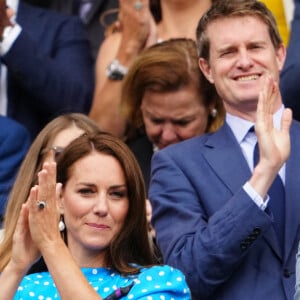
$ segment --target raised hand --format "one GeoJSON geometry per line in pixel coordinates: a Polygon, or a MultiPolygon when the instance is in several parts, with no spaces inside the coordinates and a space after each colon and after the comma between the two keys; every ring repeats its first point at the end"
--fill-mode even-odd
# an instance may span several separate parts
{"type": "Polygon", "coordinates": [[[126,43],[131,49],[129,50],[134,52],[139,53],[144,47],[149,46],[157,42],[156,30],[156,26],[149,8],[149,0],[120,0],[120,19],[122,35],[122,43],[126,43]]]}
{"type": "MultiPolygon", "coordinates": [[[[15,266],[15,272],[17,269],[20,273],[25,275],[27,271],[30,267],[39,257],[39,252],[37,248],[33,243],[29,229],[28,218],[29,214],[28,203],[22,205],[16,228],[13,236],[13,240],[12,255],[11,259],[10,264],[15,266]]],[[[35,198],[37,193],[37,188],[36,186],[31,189],[30,193],[29,198],[35,198]]]]}
{"type": "Polygon", "coordinates": [[[280,95],[278,84],[269,76],[267,76],[263,91],[260,91],[257,109],[255,129],[258,140],[260,152],[260,161],[266,163],[269,167],[274,168],[277,173],[288,158],[290,153],[290,136],[289,131],[292,119],[292,114],[290,109],[285,109],[282,117],[280,129],[276,129],[273,125],[273,117],[276,101],[280,95]]]}
{"type": "Polygon", "coordinates": [[[290,151],[290,134],[289,132],[292,120],[292,113],[290,109],[285,109],[282,116],[281,124],[281,128],[276,129],[273,124],[273,116],[275,109],[281,101],[278,85],[271,76],[266,76],[266,82],[262,91],[260,92],[258,102],[256,116],[255,131],[257,136],[259,148],[259,161],[255,168],[252,176],[249,181],[252,186],[264,199],[273,181],[280,169],[289,157],[290,151]]]}
{"type": "Polygon", "coordinates": [[[59,218],[59,213],[57,207],[57,202],[56,167],[56,163],[52,162],[53,163],[45,163],[42,170],[38,174],[38,180],[37,193],[36,197],[30,197],[28,205],[29,207],[29,226],[31,234],[33,241],[38,248],[43,254],[43,249],[49,245],[49,244],[57,241],[61,241],[60,233],[58,228],[59,218]],[[46,205],[40,205],[41,203],[46,205]]]}

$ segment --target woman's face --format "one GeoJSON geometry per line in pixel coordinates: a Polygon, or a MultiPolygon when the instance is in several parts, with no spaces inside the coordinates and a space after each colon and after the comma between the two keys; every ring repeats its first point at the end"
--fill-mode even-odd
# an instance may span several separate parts
{"type": "Polygon", "coordinates": [[[167,146],[204,133],[207,126],[209,110],[204,105],[198,91],[192,86],[188,86],[176,91],[162,93],[150,91],[146,91],[143,97],[141,107],[146,133],[151,142],[161,149],[167,146]]]}
{"type": "Polygon", "coordinates": [[[44,162],[51,162],[56,159],[55,158],[55,154],[57,154],[64,148],[70,144],[73,140],[77,138],[84,133],[84,131],[74,125],[74,126],[65,129],[61,131],[57,134],[49,148],[49,152],[47,153],[45,157],[44,162]],[[55,152],[58,151],[57,153],[55,152]]]}
{"type": "Polygon", "coordinates": [[[71,167],[68,181],[63,189],[59,205],[62,215],[63,213],[67,231],[68,246],[74,257],[81,258],[84,263],[87,257],[103,255],[103,251],[108,247],[114,237],[119,233],[123,226],[128,212],[129,203],[125,176],[120,164],[115,157],[94,151],[89,155],[79,160],[71,167]]]}

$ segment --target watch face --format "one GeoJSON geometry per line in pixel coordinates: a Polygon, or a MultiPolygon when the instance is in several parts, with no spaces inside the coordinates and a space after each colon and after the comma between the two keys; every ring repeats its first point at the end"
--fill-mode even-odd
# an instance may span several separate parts
{"type": "Polygon", "coordinates": [[[114,80],[122,80],[127,72],[127,68],[121,65],[117,60],[113,60],[109,66],[108,67],[106,71],[106,73],[109,79],[114,80]]]}
{"type": "Polygon", "coordinates": [[[117,70],[113,71],[107,76],[112,80],[122,80],[124,78],[124,74],[121,73],[117,70]]]}

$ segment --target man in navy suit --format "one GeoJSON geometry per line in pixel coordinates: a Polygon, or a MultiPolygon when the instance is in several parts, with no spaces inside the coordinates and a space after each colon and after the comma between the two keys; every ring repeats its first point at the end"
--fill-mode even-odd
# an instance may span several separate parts
{"type": "Polygon", "coordinates": [[[0,116],[0,227],[1,229],[2,218],[4,213],[5,207],[9,193],[14,182],[15,176],[24,157],[27,151],[30,144],[30,136],[26,128],[14,121],[6,117],[0,116]]]}
{"type": "Polygon", "coordinates": [[[300,91],[300,86],[299,82],[300,74],[300,14],[300,0],[294,0],[294,16],[291,25],[291,31],[290,38],[287,50],[287,57],[284,68],[281,74],[280,86],[284,103],[288,107],[290,107],[293,111],[293,115],[296,120],[300,121],[300,103],[299,99],[300,91]]]}
{"type": "Polygon", "coordinates": [[[0,50],[2,66],[2,76],[7,69],[7,84],[1,87],[3,91],[6,87],[6,92],[0,99],[1,104],[7,103],[2,113],[16,120],[27,127],[31,134],[32,138],[53,118],[60,114],[68,112],[79,112],[88,113],[92,99],[94,81],[93,62],[89,50],[89,45],[84,33],[83,27],[79,19],[71,16],[64,16],[55,12],[38,8],[16,0],[6,0],[9,7],[4,15],[5,5],[1,0],[0,9],[0,15],[6,17],[10,22],[9,26],[5,26],[4,22],[0,22],[0,33],[2,38],[0,44],[0,50]],[[14,21],[7,18],[13,13],[11,9],[17,10],[14,21]]]}
{"type": "Polygon", "coordinates": [[[253,0],[223,0],[214,2],[211,8],[199,21],[197,35],[200,68],[210,82],[214,84],[226,107],[226,122],[217,132],[188,140],[168,147],[156,153],[152,161],[152,176],[149,193],[153,208],[152,222],[155,228],[158,244],[163,254],[164,262],[180,269],[184,272],[195,299],[266,300],[293,299],[295,282],[295,259],[300,233],[300,167],[300,124],[292,119],[291,110],[283,107],[278,85],[280,72],[283,66],[286,52],[271,12],[261,2],[253,0]],[[256,166],[253,157],[258,141],[259,159],[256,166]]]}
{"type": "MultiPolygon", "coordinates": [[[[98,51],[103,40],[104,40],[106,27],[110,25],[117,20],[118,16],[117,8],[119,7],[118,0],[91,0],[86,2],[90,2],[90,7],[86,14],[82,17],[82,21],[88,40],[89,40],[91,52],[94,60],[95,61],[97,57],[98,51]]],[[[85,1],[79,0],[23,0],[29,3],[39,6],[50,8],[56,11],[61,12],[67,14],[79,15],[79,9],[80,3],[85,1]]]]}

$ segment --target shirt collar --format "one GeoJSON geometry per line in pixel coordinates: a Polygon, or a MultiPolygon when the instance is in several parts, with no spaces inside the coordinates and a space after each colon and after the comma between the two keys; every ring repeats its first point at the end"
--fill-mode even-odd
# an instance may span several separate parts
{"type": "MultiPolygon", "coordinates": [[[[249,131],[249,130],[254,124],[254,123],[233,115],[227,112],[226,115],[226,121],[229,126],[233,132],[233,133],[239,144],[243,141],[249,131]]],[[[275,128],[280,129],[281,117],[284,110],[284,106],[282,105],[278,111],[273,115],[273,123],[275,127],[275,128]]]]}

